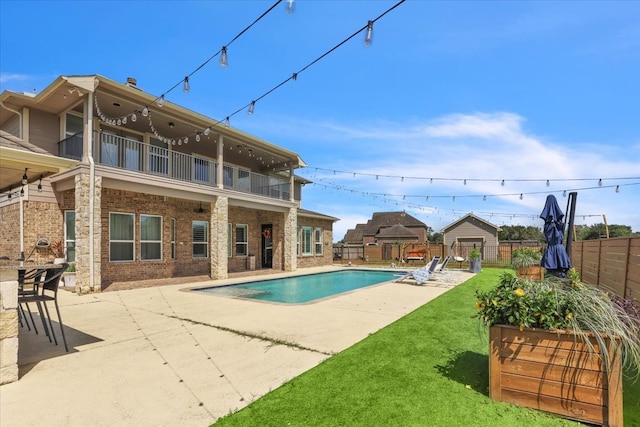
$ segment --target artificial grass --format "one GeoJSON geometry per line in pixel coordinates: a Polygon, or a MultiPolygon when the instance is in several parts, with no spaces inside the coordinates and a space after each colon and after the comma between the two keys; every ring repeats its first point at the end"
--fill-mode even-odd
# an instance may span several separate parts
{"type": "MultiPolygon", "coordinates": [[[[217,420],[216,426],[386,426],[392,425],[413,426],[512,426],[516,425],[543,426],[568,426],[581,424],[541,412],[493,401],[488,396],[488,337],[473,316],[475,312],[475,289],[490,289],[497,283],[501,269],[485,269],[483,272],[358,343],[290,381],[239,411],[217,420]]],[[[640,427],[640,381],[634,383],[624,380],[624,406],[625,426],[640,427]]]]}

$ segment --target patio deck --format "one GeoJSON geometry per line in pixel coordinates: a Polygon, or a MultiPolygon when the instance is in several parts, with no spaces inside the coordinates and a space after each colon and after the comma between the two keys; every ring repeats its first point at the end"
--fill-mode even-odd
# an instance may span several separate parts
{"type": "MultiPolygon", "coordinates": [[[[21,328],[19,335],[19,358],[20,380],[0,387],[0,411],[3,425],[93,426],[146,425],[173,426],[206,426],[214,423],[216,419],[240,408],[403,316],[471,277],[471,273],[455,271],[443,277],[447,281],[423,286],[391,282],[358,290],[314,303],[288,306],[185,292],[185,288],[234,283],[241,279],[164,285],[132,290],[116,290],[80,296],[65,291],[59,295],[62,314],[71,351],[65,354],[63,345],[54,346],[43,336],[21,328]]],[[[303,270],[309,272],[332,270],[336,267],[303,270]]],[[[291,275],[280,273],[271,277],[291,275]]]]}

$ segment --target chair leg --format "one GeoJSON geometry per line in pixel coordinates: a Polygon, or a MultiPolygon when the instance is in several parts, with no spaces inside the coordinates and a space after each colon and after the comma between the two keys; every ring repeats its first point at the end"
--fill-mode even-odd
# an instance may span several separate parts
{"type": "Polygon", "coordinates": [[[25,318],[23,323],[24,314],[23,309],[21,306],[21,304],[18,304],[18,314],[19,324],[21,328],[23,328],[25,323],[27,324],[29,331],[30,329],[30,325],[29,327],[28,323],[25,318]]]}
{"type": "MultiPolygon", "coordinates": [[[[52,338],[48,327],[46,323],[45,313],[42,308],[41,303],[40,301],[36,301],[36,302],[38,309],[45,334],[48,338],[50,342],[52,342],[52,338]]],[[[45,307],[46,309],[46,304],[45,307]]]]}
{"type": "Polygon", "coordinates": [[[70,352],[69,351],[64,332],[63,324],[61,319],[59,307],[56,299],[55,298],[54,302],[57,313],[58,319],[63,340],[66,352],[70,352]]]}
{"type": "MultiPolygon", "coordinates": [[[[57,341],[52,324],[51,318],[46,301],[43,301],[42,304],[44,308],[48,322],[49,327],[48,325],[49,331],[50,333],[53,338],[55,345],[58,345],[57,341]]],[[[50,340],[51,342],[51,338],[50,336],[50,340]]]]}
{"type": "MultiPolygon", "coordinates": [[[[38,334],[37,328],[35,323],[30,309],[28,305],[28,303],[24,302],[28,314],[31,321],[31,323],[36,334],[38,334]]],[[[25,321],[27,324],[28,326],[28,323],[25,316],[25,321]]]]}

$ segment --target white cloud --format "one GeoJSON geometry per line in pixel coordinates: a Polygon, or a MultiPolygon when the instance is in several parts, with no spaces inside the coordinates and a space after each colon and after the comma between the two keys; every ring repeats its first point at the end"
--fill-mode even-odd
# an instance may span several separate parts
{"type": "Polygon", "coordinates": [[[6,73],[2,72],[1,74],[0,72],[0,84],[4,84],[13,82],[22,81],[26,81],[30,79],[29,75],[14,73],[6,73]]]}

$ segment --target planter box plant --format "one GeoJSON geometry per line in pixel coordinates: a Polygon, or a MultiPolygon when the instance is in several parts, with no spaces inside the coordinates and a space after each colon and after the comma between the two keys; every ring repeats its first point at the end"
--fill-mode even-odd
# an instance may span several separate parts
{"type": "Polygon", "coordinates": [[[482,262],[480,250],[479,251],[476,247],[469,253],[468,260],[469,258],[470,267],[470,271],[474,273],[479,273],[481,270],[482,266],[482,262]]]}
{"type": "Polygon", "coordinates": [[[518,277],[522,277],[531,280],[544,280],[544,269],[540,266],[540,262],[542,255],[539,250],[528,248],[521,248],[513,251],[512,254],[511,265],[516,271],[518,277]]]}
{"type": "Polygon", "coordinates": [[[598,354],[603,350],[593,336],[589,337],[591,348],[580,338],[570,332],[551,331],[533,328],[526,328],[521,331],[519,327],[504,325],[495,325],[490,327],[490,352],[489,357],[490,397],[495,401],[501,401],[557,414],[586,423],[623,427],[622,392],[622,374],[619,354],[611,354],[617,350],[610,345],[605,349],[611,357],[611,366],[607,369],[606,364],[598,354]]]}
{"type": "Polygon", "coordinates": [[[492,399],[550,412],[586,423],[623,427],[621,371],[625,368],[637,378],[640,374],[640,318],[637,307],[632,301],[622,299],[580,282],[574,269],[569,271],[568,278],[553,277],[540,281],[532,281],[504,273],[496,287],[486,292],[476,291],[479,322],[489,328],[490,342],[490,395],[492,399]]]}

